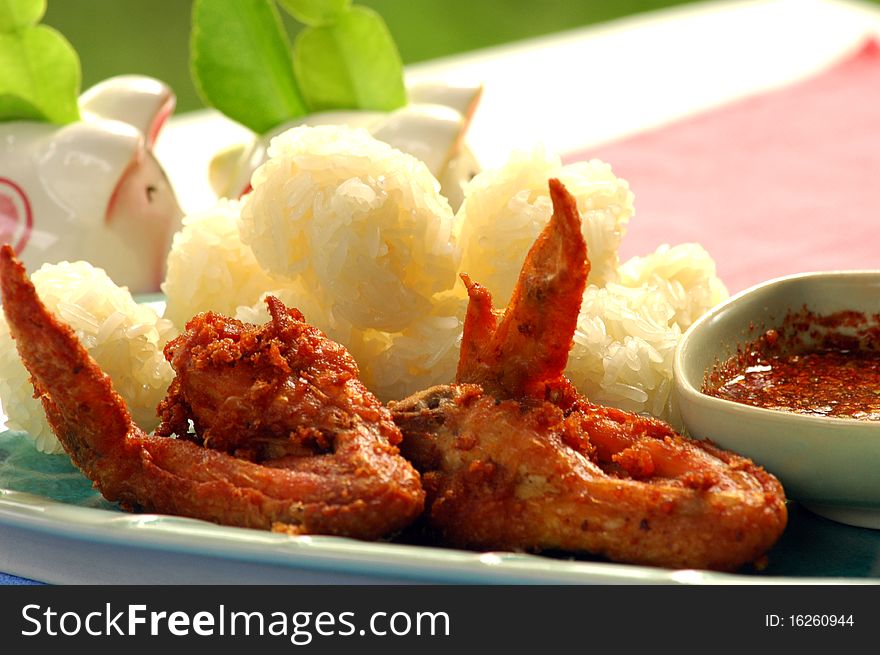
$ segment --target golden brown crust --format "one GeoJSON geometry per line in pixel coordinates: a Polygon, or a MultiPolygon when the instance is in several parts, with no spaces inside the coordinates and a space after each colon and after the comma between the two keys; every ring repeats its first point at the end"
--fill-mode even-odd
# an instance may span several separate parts
{"type": "Polygon", "coordinates": [[[622,423],[616,409],[609,415],[603,407],[580,408],[567,413],[548,402],[524,404],[514,400],[498,401],[465,384],[436,387],[391,406],[405,434],[403,452],[422,472],[427,494],[427,521],[447,544],[474,549],[559,550],[593,553],[616,561],[663,566],[732,570],[758,559],[777,539],[785,524],[786,512],[784,496],[779,482],[753,463],[710,446],[656,430],[655,421],[632,416],[622,423]],[[573,447],[567,434],[570,430],[588,437],[579,447],[573,447]]]}

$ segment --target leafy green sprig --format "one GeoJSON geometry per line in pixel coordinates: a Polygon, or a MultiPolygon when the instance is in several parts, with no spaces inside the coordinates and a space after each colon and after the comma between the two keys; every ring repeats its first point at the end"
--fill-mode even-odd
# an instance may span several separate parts
{"type": "Polygon", "coordinates": [[[288,121],[319,111],[334,109],[366,109],[389,111],[407,104],[401,59],[387,26],[379,14],[365,7],[353,6],[350,0],[277,0],[218,0],[194,0],[190,46],[190,69],[197,89],[204,102],[259,134],[263,134],[288,121]],[[280,16],[278,5],[304,25],[291,45],[280,16]]]}
{"type": "Polygon", "coordinates": [[[193,5],[190,56],[191,74],[203,102],[258,133],[265,133],[286,122],[314,112],[335,109],[393,110],[406,103],[403,67],[398,51],[383,19],[371,9],[352,5],[351,0],[278,0],[278,4],[304,26],[291,45],[275,0],[195,0],[193,5]]]}
{"type": "Polygon", "coordinates": [[[44,121],[59,124],[65,124],[79,119],[78,99],[81,82],[81,69],[78,55],[69,42],[53,28],[39,24],[46,11],[46,0],[0,0],[0,121],[25,120],[44,121]]]}

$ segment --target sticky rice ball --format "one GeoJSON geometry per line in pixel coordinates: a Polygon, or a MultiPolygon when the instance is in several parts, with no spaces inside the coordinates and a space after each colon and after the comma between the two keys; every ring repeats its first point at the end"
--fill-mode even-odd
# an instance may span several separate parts
{"type": "Polygon", "coordinates": [[[166,278],[161,287],[166,297],[165,317],[171,320],[181,330],[189,319],[200,312],[209,311],[232,315],[238,306],[254,303],[263,292],[277,284],[258,264],[250,248],[242,243],[239,235],[240,201],[223,199],[211,208],[185,216],[182,228],[174,237],[168,258],[166,278]]]}
{"type": "Polygon", "coordinates": [[[460,270],[490,290],[498,305],[503,306],[510,298],[526,254],[553,212],[547,183],[549,178],[559,178],[576,199],[588,248],[591,270],[588,282],[600,286],[615,280],[619,262],[618,251],[627,224],[634,212],[632,194],[626,181],[616,177],[608,164],[595,159],[563,166],[559,158],[538,148],[529,153],[514,153],[503,167],[480,172],[465,188],[465,200],[457,215],[455,238],[462,250],[460,270]]]}
{"type": "Polygon", "coordinates": [[[604,289],[591,284],[585,291],[567,367],[566,374],[579,390],[594,402],[613,406],[630,411],[647,413],[668,420],[671,413],[670,399],[673,354],[683,331],[672,321],[675,311],[662,292],[651,286],[628,287],[610,282],[604,289]]]}
{"type": "MultiPolygon", "coordinates": [[[[159,421],[155,410],[174,376],[172,367],[165,359],[162,351],[166,343],[178,334],[170,321],[159,317],[155,309],[135,301],[126,287],[118,287],[103,270],[85,262],[45,264],[30,277],[43,301],[58,318],[71,326],[81,342],[104,372],[109,375],[117,392],[123,397],[136,423],[145,430],[153,430],[159,421]]],[[[61,453],[63,449],[47,423],[41,402],[34,398],[30,378],[19,357],[4,316],[0,315],[0,397],[9,429],[26,432],[35,442],[37,448],[44,453],[61,453]]]]}
{"type": "Polygon", "coordinates": [[[672,320],[684,331],[701,315],[728,297],[728,290],[716,273],[716,262],[700,244],[686,243],[670,247],[667,243],[659,246],[655,252],[643,257],[633,257],[619,267],[619,283],[632,287],[646,285],[655,287],[662,293],[673,308],[675,313],[672,320]]]}
{"type": "Polygon", "coordinates": [[[433,295],[454,286],[459,258],[451,240],[453,213],[438,184],[423,162],[373,138],[366,130],[330,125],[314,127],[296,127],[273,138],[268,149],[269,158],[252,176],[253,191],[245,198],[241,219],[241,240],[251,247],[258,263],[270,274],[287,281],[295,282],[313,294],[317,310],[326,314],[306,316],[317,325],[343,325],[362,330],[400,331],[430,310],[433,295]]]}
{"type": "Polygon", "coordinates": [[[655,252],[643,257],[633,257],[619,268],[619,283],[609,283],[602,289],[591,284],[585,291],[566,373],[582,393],[597,402],[656,416],[681,427],[671,396],[673,377],[672,363],[674,352],[683,332],[701,315],[728,295],[727,289],[717,276],[715,262],[705,249],[697,244],[683,244],[672,247],[663,244],[655,252]]]}

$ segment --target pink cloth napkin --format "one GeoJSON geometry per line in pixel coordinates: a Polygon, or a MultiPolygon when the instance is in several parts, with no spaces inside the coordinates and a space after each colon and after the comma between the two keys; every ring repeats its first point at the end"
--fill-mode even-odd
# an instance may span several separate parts
{"type": "Polygon", "coordinates": [[[716,260],[719,274],[732,293],[770,278],[805,271],[839,269],[880,268],[880,45],[872,40],[853,55],[824,72],[805,81],[758,95],[653,131],[567,156],[566,161],[597,157],[611,164],[616,174],[628,181],[635,196],[636,213],[623,244],[621,258],[652,252],[660,243],[700,242],[716,260]]]}

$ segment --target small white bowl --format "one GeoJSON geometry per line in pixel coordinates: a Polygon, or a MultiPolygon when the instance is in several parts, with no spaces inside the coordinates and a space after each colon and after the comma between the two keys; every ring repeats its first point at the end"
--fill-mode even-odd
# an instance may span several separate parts
{"type": "Polygon", "coordinates": [[[718,364],[736,354],[738,347],[754,341],[766,330],[780,324],[789,312],[797,312],[805,306],[817,315],[852,310],[871,316],[880,313],[880,270],[806,273],[771,280],[739,293],[713,309],[694,323],[680,341],[674,360],[675,396],[687,433],[694,438],[710,439],[722,447],[747,456],[780,479],[789,498],[797,500],[816,513],[836,521],[880,530],[880,422],[811,416],[754,407],[706,395],[700,391],[706,376],[718,364]]]}

